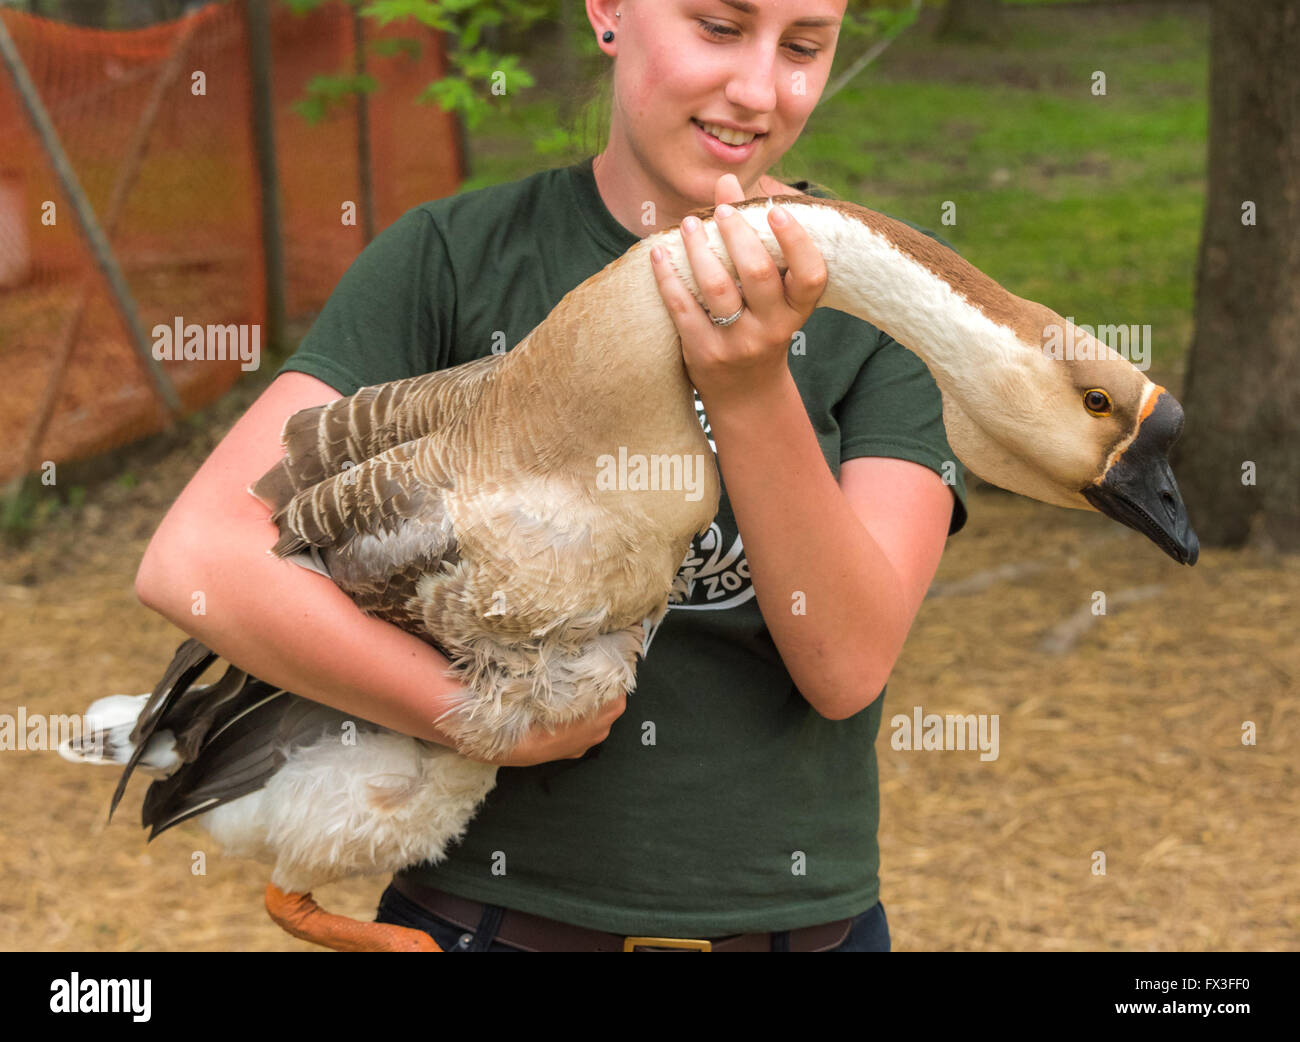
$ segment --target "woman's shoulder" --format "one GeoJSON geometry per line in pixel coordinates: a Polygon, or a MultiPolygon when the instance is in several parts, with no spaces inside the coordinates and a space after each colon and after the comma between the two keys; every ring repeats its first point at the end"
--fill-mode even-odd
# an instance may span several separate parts
{"type": "Polygon", "coordinates": [[[489,214],[526,210],[540,199],[552,197],[562,189],[563,179],[570,175],[567,167],[556,167],[539,171],[521,178],[458,191],[454,194],[425,202],[416,207],[440,222],[452,216],[463,217],[473,215],[472,219],[477,220],[489,214]]]}

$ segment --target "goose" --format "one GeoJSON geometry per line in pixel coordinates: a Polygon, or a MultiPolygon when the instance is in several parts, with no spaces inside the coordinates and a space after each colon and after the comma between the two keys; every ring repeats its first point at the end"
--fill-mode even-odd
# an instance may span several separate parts
{"type": "MultiPolygon", "coordinates": [[[[497,768],[480,760],[510,749],[531,727],[568,724],[635,687],[635,661],[684,582],[679,571],[694,536],[707,530],[720,501],[717,470],[695,407],[677,332],[657,289],[647,251],[659,244],[695,299],[702,300],[678,225],[645,239],[573,290],[510,352],[373,388],[291,415],[282,429],[283,459],[248,490],[271,510],[280,537],[270,552],[330,577],[364,609],[430,641],[446,655],[464,696],[439,722],[460,751],[391,732],[265,683],[232,665],[213,685],[195,683],[217,656],[196,640],[185,641],[152,694],[104,698],[89,707],[90,739],[63,745],[66,758],[123,765],[110,816],[136,766],[159,775],[146,792],[142,816],[150,838],[193,816],[229,852],[273,865],[266,907],[289,932],[339,949],[438,950],[421,931],[331,917],[311,900],[312,888],[344,877],[442,860],[494,783],[497,768]],[[600,465],[621,452],[705,461],[696,495],[678,489],[607,487],[600,465]]],[[[1194,564],[1199,548],[1166,456],[1184,421],[1179,403],[1118,353],[1044,306],[1015,296],[945,246],[896,220],[849,202],[786,194],[735,204],[782,271],[786,268],[766,213],[779,204],[806,230],[824,257],[828,278],[819,306],[837,308],[878,327],[921,356],[940,388],[947,437],[957,457],[979,477],[1019,494],[1066,508],[1098,511],[1140,532],[1180,563],[1194,564]],[[1063,332],[1074,352],[1059,358],[1063,332]]],[[[711,207],[699,211],[712,251],[736,278],[711,207]]]]}

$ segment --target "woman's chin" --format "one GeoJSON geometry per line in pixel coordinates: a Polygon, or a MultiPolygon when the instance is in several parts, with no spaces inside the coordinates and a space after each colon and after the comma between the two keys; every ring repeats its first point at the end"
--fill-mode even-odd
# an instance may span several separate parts
{"type": "Polygon", "coordinates": [[[762,168],[742,169],[710,166],[707,162],[699,168],[700,172],[690,179],[688,186],[691,190],[687,196],[691,198],[699,197],[708,199],[700,206],[711,206],[715,204],[716,187],[719,179],[726,174],[733,174],[740,183],[743,190],[748,193],[747,197],[761,191],[756,182],[760,181],[762,176],[762,168]]]}

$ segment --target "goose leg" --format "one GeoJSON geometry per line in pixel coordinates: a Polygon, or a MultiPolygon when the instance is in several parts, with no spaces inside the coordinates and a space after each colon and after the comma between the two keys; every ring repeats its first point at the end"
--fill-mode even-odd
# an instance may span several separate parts
{"type": "Polygon", "coordinates": [[[288,893],[269,883],[265,895],[265,904],[270,917],[285,931],[300,939],[339,951],[356,952],[442,952],[440,946],[426,933],[417,929],[386,923],[365,922],[326,912],[312,898],[310,893],[288,893]]]}

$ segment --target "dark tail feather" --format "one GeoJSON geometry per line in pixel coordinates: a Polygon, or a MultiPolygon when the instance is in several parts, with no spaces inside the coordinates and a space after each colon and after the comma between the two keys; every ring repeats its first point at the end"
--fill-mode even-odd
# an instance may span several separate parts
{"type": "Polygon", "coordinates": [[[146,791],[141,814],[142,825],[150,830],[149,840],[175,825],[262,788],[298,745],[319,741],[324,733],[339,735],[344,722],[373,729],[372,723],[298,696],[256,678],[232,664],[215,684],[194,685],[218,655],[192,638],[181,645],[167,671],[141,712],[131,738],[136,747],[114,794],[112,807],[115,811],[128,780],[151,736],[157,731],[171,732],[181,765],[166,778],[154,781],[146,791]]]}
{"type": "Polygon", "coordinates": [[[191,747],[183,765],[166,779],[155,781],[146,792],[141,815],[142,825],[150,829],[149,839],[196,815],[260,789],[283,763],[282,721],[286,712],[285,699],[300,701],[298,697],[240,672],[238,684],[231,684],[229,693],[218,706],[206,707],[202,718],[179,745],[191,747]]]}
{"type": "Polygon", "coordinates": [[[145,793],[141,824],[152,829],[149,839],[192,816],[260,788],[284,760],[277,746],[281,730],[277,720],[285,713],[284,698],[299,699],[230,665],[214,684],[194,684],[219,656],[197,640],[189,639],[179,646],[174,658],[141,713],[130,737],[135,748],[112,797],[110,820],[124,793],[128,780],[155,732],[171,731],[181,764],[167,779],[155,780],[145,793]]]}
{"type": "Polygon", "coordinates": [[[112,798],[109,814],[110,821],[125,791],[128,780],[144,752],[148,742],[167,713],[168,708],[178,695],[184,693],[218,656],[192,637],[178,647],[171,663],[143,709],[131,734],[134,750],[125,767],[112,798]]]}

